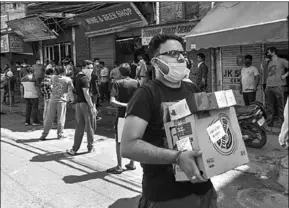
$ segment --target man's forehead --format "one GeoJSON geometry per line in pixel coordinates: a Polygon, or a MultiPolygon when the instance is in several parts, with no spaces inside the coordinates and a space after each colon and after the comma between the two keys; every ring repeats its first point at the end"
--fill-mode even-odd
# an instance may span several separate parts
{"type": "Polygon", "coordinates": [[[183,51],[183,47],[179,41],[175,40],[167,40],[165,43],[161,44],[159,49],[159,53],[162,53],[173,50],[183,51]]]}

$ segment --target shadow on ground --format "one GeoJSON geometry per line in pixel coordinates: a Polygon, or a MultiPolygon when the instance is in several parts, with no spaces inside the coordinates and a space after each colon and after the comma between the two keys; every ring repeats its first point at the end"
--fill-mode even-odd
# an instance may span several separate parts
{"type": "Polygon", "coordinates": [[[108,207],[109,208],[137,208],[138,206],[139,199],[141,198],[141,195],[138,195],[132,198],[123,198],[119,199],[113,203],[113,204],[108,207]]]}

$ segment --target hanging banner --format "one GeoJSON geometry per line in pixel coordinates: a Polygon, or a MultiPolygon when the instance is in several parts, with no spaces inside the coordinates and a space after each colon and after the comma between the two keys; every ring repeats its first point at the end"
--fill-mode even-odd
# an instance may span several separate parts
{"type": "Polygon", "coordinates": [[[8,22],[8,15],[1,15],[1,30],[8,29],[7,20],[8,22]]]}
{"type": "Polygon", "coordinates": [[[189,22],[187,23],[182,23],[169,25],[159,26],[154,27],[142,28],[142,45],[148,45],[152,38],[154,36],[158,34],[173,34],[178,36],[183,37],[189,32],[196,26],[197,22],[189,22]]]}
{"type": "Polygon", "coordinates": [[[104,35],[108,34],[122,31],[126,29],[131,26],[137,26],[141,27],[148,24],[146,20],[137,8],[133,3],[124,3],[112,6],[95,11],[90,12],[90,13],[83,16],[75,17],[76,21],[86,29],[86,35],[90,37],[104,35]]]}
{"type": "Polygon", "coordinates": [[[38,16],[33,16],[35,17],[25,17],[25,18],[8,21],[8,24],[15,33],[22,37],[24,42],[38,41],[50,39],[56,39],[56,37],[52,31],[44,24],[38,16]]]}
{"type": "Polygon", "coordinates": [[[1,36],[1,53],[10,53],[8,52],[17,53],[33,55],[33,50],[31,44],[23,42],[22,38],[15,34],[7,34],[1,36]]]}

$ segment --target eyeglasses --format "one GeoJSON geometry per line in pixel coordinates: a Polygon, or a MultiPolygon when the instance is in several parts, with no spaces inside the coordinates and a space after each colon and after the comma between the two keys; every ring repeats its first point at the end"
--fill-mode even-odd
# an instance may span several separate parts
{"type": "Polygon", "coordinates": [[[168,51],[163,53],[158,54],[157,56],[161,55],[165,55],[169,56],[173,58],[179,59],[180,55],[180,54],[184,57],[186,58],[187,56],[187,52],[185,51],[171,50],[172,51],[168,51]]]}

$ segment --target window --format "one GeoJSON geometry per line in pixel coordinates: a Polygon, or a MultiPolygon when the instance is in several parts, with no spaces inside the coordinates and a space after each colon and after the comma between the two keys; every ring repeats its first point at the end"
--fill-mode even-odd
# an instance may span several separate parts
{"type": "Polygon", "coordinates": [[[71,43],[58,43],[60,44],[50,45],[45,46],[44,54],[44,58],[46,61],[49,60],[54,60],[56,64],[59,64],[63,59],[67,57],[72,58],[71,43]]]}

